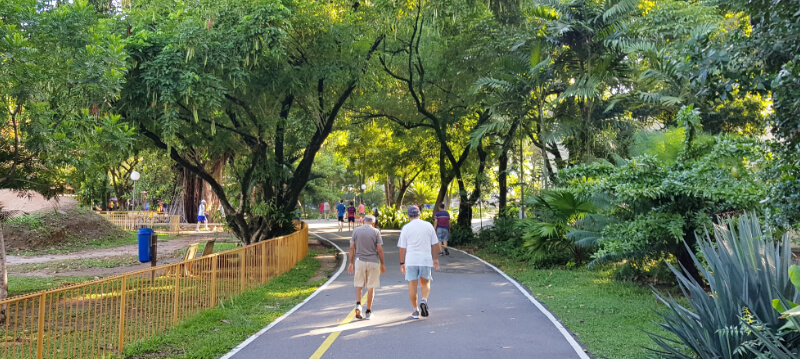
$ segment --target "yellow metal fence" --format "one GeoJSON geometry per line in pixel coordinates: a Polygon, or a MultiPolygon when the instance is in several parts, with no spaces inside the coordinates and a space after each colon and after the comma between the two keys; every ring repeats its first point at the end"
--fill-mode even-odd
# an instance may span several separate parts
{"type": "Polygon", "coordinates": [[[128,212],[122,211],[99,211],[98,214],[115,225],[126,230],[135,230],[142,227],[152,228],[158,226],[168,227],[169,234],[178,234],[180,231],[180,215],[170,215],[164,212],[142,211],[132,211],[128,212]]]}
{"type": "Polygon", "coordinates": [[[265,284],[270,279],[293,268],[308,253],[308,226],[301,223],[301,228],[293,234],[207,256],[116,276],[63,288],[25,295],[0,301],[0,309],[5,309],[5,318],[0,323],[0,353],[2,358],[103,358],[122,351],[125,345],[157,335],[188,317],[248,290],[265,284]]]}

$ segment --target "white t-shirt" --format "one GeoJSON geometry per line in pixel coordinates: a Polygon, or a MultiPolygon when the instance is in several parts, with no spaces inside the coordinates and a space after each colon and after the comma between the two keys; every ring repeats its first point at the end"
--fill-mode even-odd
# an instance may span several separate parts
{"type": "Polygon", "coordinates": [[[398,243],[398,247],[406,249],[405,266],[422,266],[433,267],[432,250],[431,246],[439,242],[433,226],[429,223],[420,219],[415,219],[403,226],[398,243]]]}
{"type": "Polygon", "coordinates": [[[203,204],[202,203],[199,207],[198,212],[198,216],[204,216],[205,214],[205,205],[203,204]]]}
{"type": "Polygon", "coordinates": [[[323,210],[325,211],[329,211],[330,209],[330,207],[329,202],[324,202],[323,206],[323,210]]]}

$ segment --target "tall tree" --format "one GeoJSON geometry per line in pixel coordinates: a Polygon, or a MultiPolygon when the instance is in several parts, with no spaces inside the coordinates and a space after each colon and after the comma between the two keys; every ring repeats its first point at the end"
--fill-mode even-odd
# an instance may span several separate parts
{"type": "Polygon", "coordinates": [[[476,104],[474,97],[469,90],[480,67],[480,54],[473,51],[475,47],[465,45],[483,24],[482,20],[492,17],[492,13],[479,6],[470,7],[462,3],[413,1],[409,8],[414,11],[406,11],[406,7],[393,8],[389,10],[401,15],[396,26],[402,31],[384,46],[379,58],[384,71],[405,88],[404,95],[420,117],[404,124],[408,127],[423,127],[433,132],[438,142],[440,187],[436,204],[443,203],[449,185],[455,178],[460,199],[458,225],[469,226],[472,218],[472,206],[477,197],[470,197],[466,185],[463,168],[472,150],[467,144],[470,132],[488,121],[490,114],[476,104]],[[465,36],[458,42],[460,34],[465,36]]]}
{"type": "Polygon", "coordinates": [[[205,1],[189,4],[174,4],[156,0],[134,4],[131,15],[133,35],[128,40],[131,57],[136,61],[129,77],[123,105],[127,117],[158,147],[164,149],[175,162],[206,182],[219,199],[232,232],[244,243],[254,243],[292,230],[291,217],[310,175],[315,156],[333,129],[344,105],[355,91],[371,57],[383,40],[372,31],[368,21],[373,11],[370,5],[355,8],[348,1],[282,3],[276,0],[245,3],[234,1],[205,1]],[[212,171],[220,157],[227,160],[226,182],[213,178],[212,171]]]}
{"type": "MultiPolygon", "coordinates": [[[[119,93],[125,71],[125,53],[119,36],[113,34],[113,21],[101,18],[84,0],[73,3],[45,3],[32,0],[11,0],[0,2],[0,99],[3,105],[3,120],[0,124],[0,189],[35,190],[47,196],[53,195],[64,186],[60,171],[82,138],[93,136],[98,128],[118,125],[118,117],[108,114],[108,105],[119,93]]],[[[7,296],[4,241],[0,229],[0,300],[7,296]]],[[[1,320],[5,313],[0,313],[1,320]]]]}

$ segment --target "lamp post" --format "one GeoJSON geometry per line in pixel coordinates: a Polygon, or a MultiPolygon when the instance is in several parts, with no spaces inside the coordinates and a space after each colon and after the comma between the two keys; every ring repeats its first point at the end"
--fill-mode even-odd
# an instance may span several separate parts
{"type": "Polygon", "coordinates": [[[140,173],[136,171],[133,171],[130,175],[131,181],[132,179],[134,183],[133,186],[132,201],[134,210],[135,208],[135,192],[136,194],[135,188],[136,180],[137,182],[140,178],[140,173]]]}
{"type": "Polygon", "coordinates": [[[363,195],[365,191],[367,186],[365,185],[367,184],[362,184],[361,187],[361,196],[360,203],[363,203],[363,195]]]}

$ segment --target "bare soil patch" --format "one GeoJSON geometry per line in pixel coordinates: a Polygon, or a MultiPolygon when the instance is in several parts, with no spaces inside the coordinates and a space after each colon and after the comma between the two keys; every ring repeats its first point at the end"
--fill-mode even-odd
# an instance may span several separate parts
{"type": "Polygon", "coordinates": [[[71,198],[65,197],[57,197],[49,200],[44,198],[42,195],[31,191],[15,191],[7,190],[0,190],[0,206],[5,211],[12,212],[16,212],[15,215],[19,215],[38,212],[45,210],[64,210],[73,209],[78,206],[78,202],[71,198]]]}
{"type": "Polygon", "coordinates": [[[326,246],[317,241],[309,241],[309,250],[318,252],[320,254],[313,258],[321,264],[311,279],[307,282],[312,283],[330,277],[340,265],[342,258],[335,252],[329,250],[333,247],[326,246]]]}
{"type": "Polygon", "coordinates": [[[14,218],[10,220],[4,225],[3,230],[6,246],[9,253],[24,251],[67,251],[71,248],[83,248],[95,246],[101,242],[132,238],[132,234],[124,231],[88,209],[72,208],[71,209],[49,210],[14,218]]]}

